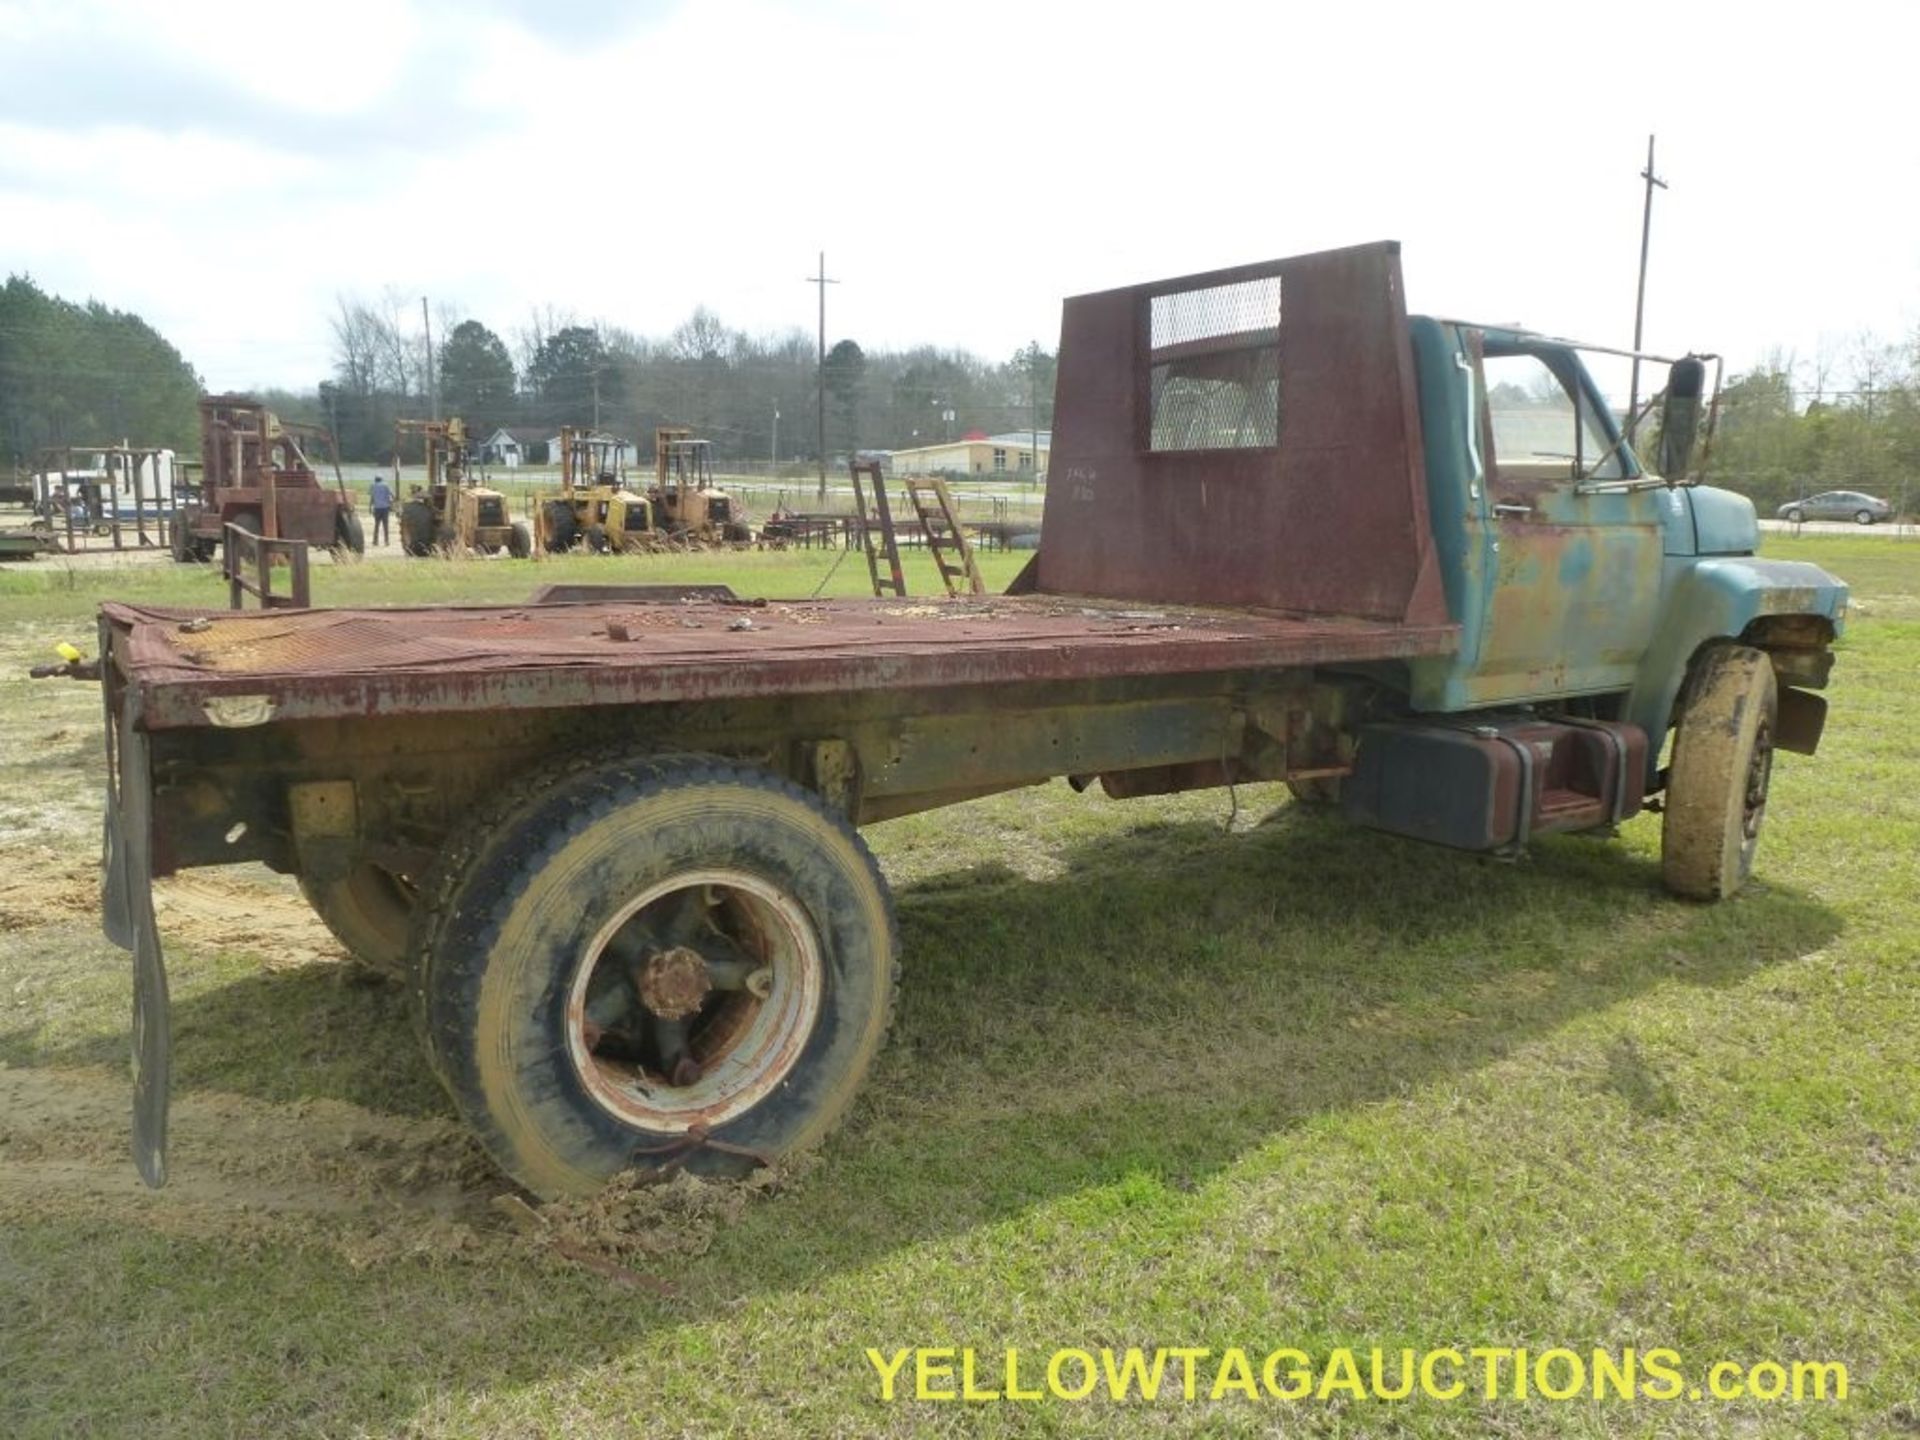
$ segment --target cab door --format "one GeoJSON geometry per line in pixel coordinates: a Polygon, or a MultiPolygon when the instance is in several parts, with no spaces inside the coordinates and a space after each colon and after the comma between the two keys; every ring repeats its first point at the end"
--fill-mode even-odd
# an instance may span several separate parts
{"type": "Polygon", "coordinates": [[[1577,355],[1568,348],[1529,337],[1487,332],[1481,338],[1478,372],[1488,493],[1479,520],[1490,589],[1482,616],[1478,660],[1467,686],[1477,703],[1535,700],[1628,688],[1650,637],[1660,598],[1663,545],[1659,488],[1623,488],[1641,474],[1577,355]]]}

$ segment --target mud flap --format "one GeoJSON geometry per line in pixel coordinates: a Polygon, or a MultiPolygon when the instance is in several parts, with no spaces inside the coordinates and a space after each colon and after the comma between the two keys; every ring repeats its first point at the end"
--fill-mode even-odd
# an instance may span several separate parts
{"type": "Polygon", "coordinates": [[[138,1172],[149,1187],[158,1188],[165,1184],[170,1076],[170,1021],[168,987],[152,899],[151,828],[151,778],[147,736],[134,726],[131,694],[116,714],[109,686],[109,767],[103,881],[103,928],[111,942],[132,952],[134,960],[132,1029],[133,1119],[133,1155],[138,1172]]]}

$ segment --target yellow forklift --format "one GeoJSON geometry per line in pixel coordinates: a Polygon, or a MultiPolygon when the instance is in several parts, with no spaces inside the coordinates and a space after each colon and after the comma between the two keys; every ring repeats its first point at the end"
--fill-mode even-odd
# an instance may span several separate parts
{"type": "Polygon", "coordinates": [[[731,496],[714,484],[710,441],[692,438],[692,432],[684,427],[656,427],[656,479],[649,493],[660,529],[672,540],[713,544],[751,542],[752,528],[739,513],[731,496]]]}
{"type": "Polygon", "coordinates": [[[532,541],[527,525],[511,520],[505,494],[479,484],[469,468],[464,421],[457,417],[445,420],[398,419],[393,462],[395,494],[401,490],[400,466],[410,436],[421,436],[427,474],[425,486],[414,486],[399,510],[401,548],[411,557],[456,552],[495,554],[504,548],[512,558],[529,558],[532,541]]]}
{"type": "Polygon", "coordinates": [[[564,426],[560,433],[561,494],[543,499],[536,512],[541,548],[550,554],[582,547],[594,553],[633,552],[658,548],[655,511],[646,494],[629,486],[624,459],[626,445],[617,438],[564,426]]]}

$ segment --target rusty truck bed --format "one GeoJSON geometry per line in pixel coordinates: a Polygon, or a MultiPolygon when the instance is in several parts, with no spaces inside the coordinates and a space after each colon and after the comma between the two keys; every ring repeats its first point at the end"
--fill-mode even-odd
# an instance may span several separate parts
{"type": "Polygon", "coordinates": [[[916,600],[612,601],[461,607],[234,612],[152,608],[116,603],[103,606],[120,675],[138,691],[138,723],[147,730],[375,715],[542,708],[1279,668],[1450,653],[1457,643],[1457,628],[1036,595],[916,600]]]}

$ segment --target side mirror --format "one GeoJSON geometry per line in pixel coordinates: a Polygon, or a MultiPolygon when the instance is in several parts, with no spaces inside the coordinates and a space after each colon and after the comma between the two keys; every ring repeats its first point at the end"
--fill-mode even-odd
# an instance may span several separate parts
{"type": "Polygon", "coordinates": [[[1659,474],[1670,481],[1681,481],[1688,473],[1697,441],[1706,371],[1703,361],[1690,356],[1672,363],[1661,404],[1659,474]]]}

